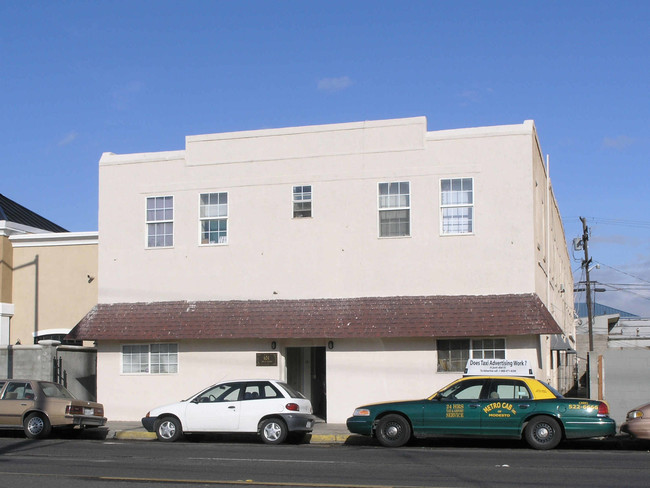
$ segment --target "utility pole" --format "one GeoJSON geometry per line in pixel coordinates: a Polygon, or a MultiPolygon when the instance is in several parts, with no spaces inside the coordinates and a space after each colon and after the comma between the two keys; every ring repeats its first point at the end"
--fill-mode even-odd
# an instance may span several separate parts
{"type": "Polygon", "coordinates": [[[591,284],[589,274],[589,266],[591,262],[588,253],[588,244],[589,234],[588,227],[586,223],[586,218],[580,217],[582,223],[583,229],[582,244],[583,242],[584,258],[581,265],[585,268],[586,290],[586,302],[588,317],[589,352],[593,352],[593,318],[591,298],[591,284]]]}

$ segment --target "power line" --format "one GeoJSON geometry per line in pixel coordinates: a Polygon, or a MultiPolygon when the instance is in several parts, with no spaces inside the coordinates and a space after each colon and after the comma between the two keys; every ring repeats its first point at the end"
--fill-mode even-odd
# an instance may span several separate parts
{"type": "Polygon", "coordinates": [[[626,275],[640,281],[650,284],[650,281],[644,279],[626,272],[618,269],[606,264],[599,261],[598,264],[599,264],[606,267],[618,272],[626,275]]]}
{"type": "MultiPolygon", "coordinates": [[[[622,226],[636,228],[646,228],[650,229],[650,221],[633,220],[619,219],[613,219],[597,217],[584,217],[587,219],[593,224],[609,225],[618,226],[622,226]]],[[[564,223],[565,222],[571,220],[577,219],[580,217],[566,217],[562,219],[564,223]]]]}

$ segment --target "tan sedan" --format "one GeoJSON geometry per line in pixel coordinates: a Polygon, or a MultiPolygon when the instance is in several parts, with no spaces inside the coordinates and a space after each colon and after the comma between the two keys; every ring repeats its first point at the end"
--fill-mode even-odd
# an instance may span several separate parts
{"type": "Polygon", "coordinates": [[[47,437],[53,428],[96,427],[105,425],[104,409],[102,404],[77,399],[65,388],[57,383],[37,380],[0,379],[0,428],[23,429],[27,437],[33,439],[47,437]]]}
{"type": "Polygon", "coordinates": [[[626,416],[626,422],[621,425],[621,432],[627,433],[636,438],[643,439],[650,439],[650,403],[647,403],[636,408],[628,412],[626,416]]]}

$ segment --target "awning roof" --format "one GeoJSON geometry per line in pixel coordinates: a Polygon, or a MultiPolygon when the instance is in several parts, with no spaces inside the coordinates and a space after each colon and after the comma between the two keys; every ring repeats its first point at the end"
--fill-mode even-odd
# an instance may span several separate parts
{"type": "Polygon", "coordinates": [[[79,323],[66,338],[103,341],[157,341],[191,339],[302,338],[388,338],[429,337],[444,338],[459,337],[561,334],[561,329],[538,297],[533,294],[516,295],[454,296],[386,297],[331,299],[236,301],[186,301],[135,303],[98,304],[79,323]]]}

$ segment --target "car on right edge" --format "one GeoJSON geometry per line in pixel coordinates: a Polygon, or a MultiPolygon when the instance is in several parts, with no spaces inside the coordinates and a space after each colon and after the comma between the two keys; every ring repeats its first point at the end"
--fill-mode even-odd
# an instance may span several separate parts
{"type": "Polygon", "coordinates": [[[639,439],[650,439],[650,403],[646,403],[628,412],[626,416],[626,420],[621,426],[620,431],[639,439]]]}
{"type": "Polygon", "coordinates": [[[573,439],[611,436],[616,434],[616,423],[609,416],[609,407],[604,401],[566,398],[546,383],[531,377],[503,376],[468,376],[455,381],[427,398],[418,400],[387,402],[360,406],[347,421],[347,429],[353,433],[376,437],[380,444],[387,447],[396,447],[404,445],[413,437],[451,437],[524,438],[530,447],[543,450],[555,448],[563,439],[573,439]]]}

